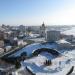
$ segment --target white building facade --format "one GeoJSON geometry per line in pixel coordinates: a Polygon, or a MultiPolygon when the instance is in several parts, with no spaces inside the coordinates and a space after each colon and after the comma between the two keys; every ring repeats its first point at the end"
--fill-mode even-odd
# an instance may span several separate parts
{"type": "Polygon", "coordinates": [[[52,31],[48,30],[46,32],[46,37],[45,38],[47,42],[54,42],[60,39],[60,31],[50,30],[52,31]]]}
{"type": "Polygon", "coordinates": [[[40,28],[40,35],[41,37],[45,37],[45,30],[46,28],[44,22],[43,22],[42,26],[40,28]]]}

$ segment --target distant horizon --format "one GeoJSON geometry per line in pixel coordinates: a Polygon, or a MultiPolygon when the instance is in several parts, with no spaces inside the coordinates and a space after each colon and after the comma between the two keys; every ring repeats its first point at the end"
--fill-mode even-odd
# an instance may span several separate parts
{"type": "Polygon", "coordinates": [[[37,25],[41,25],[43,21],[44,21],[46,25],[75,25],[75,0],[0,0],[0,25],[4,24],[9,25],[35,25],[33,26],[37,25]]]}
{"type": "MultiPolygon", "coordinates": [[[[12,24],[8,26],[20,26],[20,25],[27,26],[42,26],[43,22],[42,24],[37,25],[33,25],[29,24],[31,25],[21,24],[19,24],[15,25],[17,24],[13,25],[12,24]]],[[[75,26],[75,25],[64,25],[66,24],[62,25],[49,25],[45,24],[45,26],[75,26]]],[[[4,24],[3,25],[7,26],[9,25],[8,24],[4,24]]],[[[0,26],[2,26],[2,25],[1,23],[0,26]]]]}

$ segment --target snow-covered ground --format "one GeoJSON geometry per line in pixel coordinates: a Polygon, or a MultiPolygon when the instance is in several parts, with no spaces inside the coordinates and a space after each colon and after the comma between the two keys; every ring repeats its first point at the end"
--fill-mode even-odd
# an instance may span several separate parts
{"type": "Polygon", "coordinates": [[[12,72],[12,75],[31,75],[26,69],[26,68],[22,66],[21,68],[14,72],[12,72]]]}
{"type": "Polygon", "coordinates": [[[72,28],[68,30],[63,31],[62,33],[67,35],[71,35],[75,36],[75,27],[72,28]]]}
{"type": "MultiPolygon", "coordinates": [[[[64,55],[57,58],[54,58],[53,55],[52,55],[48,53],[43,53],[41,54],[36,57],[26,60],[23,62],[21,62],[22,66],[24,67],[25,66],[26,67],[27,66],[34,74],[39,75],[66,75],[71,68],[71,67],[75,65],[75,63],[71,60],[73,59],[68,57],[70,56],[67,54],[66,53],[64,57],[64,55]],[[45,65],[44,64],[45,60],[52,60],[52,65],[47,66],[45,65]],[[35,63],[35,61],[36,61],[36,62],[35,63]]],[[[73,55],[73,57],[74,57],[74,56],[73,55]]]]}
{"type": "MultiPolygon", "coordinates": [[[[70,66],[72,64],[74,66],[75,67],[75,50],[70,50],[72,51],[68,51],[64,52],[64,55],[69,58],[71,63],[70,66]]],[[[75,68],[74,68],[74,72],[73,70],[74,75],[75,75],[75,68]]]]}

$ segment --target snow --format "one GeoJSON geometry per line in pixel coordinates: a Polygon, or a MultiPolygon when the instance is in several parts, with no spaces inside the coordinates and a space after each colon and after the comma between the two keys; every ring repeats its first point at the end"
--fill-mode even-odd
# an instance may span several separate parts
{"type": "Polygon", "coordinates": [[[72,66],[73,65],[69,62],[71,61],[67,61],[70,59],[66,56],[67,57],[63,56],[57,58],[53,58],[53,56],[51,54],[47,53],[43,53],[41,54],[36,57],[34,57],[30,59],[26,60],[23,62],[21,62],[22,66],[26,66],[24,67],[28,66],[26,67],[28,68],[34,73],[37,75],[66,75],[68,71],[69,71],[72,66]],[[45,60],[48,60],[46,59],[52,60],[52,65],[48,66],[45,66],[44,64],[45,60]],[[49,59],[49,57],[50,57],[50,58],[49,59]],[[35,63],[35,61],[36,61],[36,62],[35,63]]]}
{"type": "Polygon", "coordinates": [[[26,68],[22,66],[21,68],[14,72],[12,72],[12,75],[31,75],[26,69],[26,68]]]}
{"type": "MultiPolygon", "coordinates": [[[[59,52],[63,55],[62,56],[55,58],[54,57],[54,56],[49,53],[45,52],[43,52],[37,56],[26,60],[21,62],[21,67],[25,67],[24,68],[27,66],[33,73],[36,73],[36,75],[66,75],[68,73],[72,66],[74,66],[75,67],[75,50],[67,50],[65,49],[59,52]],[[47,66],[43,64],[45,63],[44,62],[47,60],[51,60],[52,61],[52,65],[47,66]]],[[[25,47],[17,52],[11,55],[10,56],[10,57],[15,56],[13,57],[20,56],[22,52],[27,52],[28,56],[29,55],[35,50],[42,48],[51,48],[49,49],[54,48],[52,49],[57,48],[57,44],[53,43],[54,44],[47,43],[45,44],[36,43],[29,45],[25,47]]],[[[75,68],[74,69],[74,70],[72,74],[73,75],[74,74],[75,75],[75,68]]],[[[64,42],[63,40],[62,42],[64,42]]]]}
{"type": "MultiPolygon", "coordinates": [[[[21,67],[25,67],[24,68],[26,67],[30,69],[31,71],[37,75],[66,75],[68,73],[72,66],[74,66],[75,67],[75,50],[68,50],[64,49],[66,50],[59,51],[62,55],[61,56],[56,58],[52,55],[50,53],[44,52],[43,52],[37,56],[26,60],[21,62],[21,67]],[[51,60],[52,61],[52,65],[46,66],[45,64],[44,66],[44,62],[47,60],[51,60]]],[[[36,43],[29,45],[21,50],[11,55],[12,56],[19,56],[22,52],[26,51],[29,56],[33,51],[34,50],[36,50],[40,48],[57,48],[57,45],[55,43],[51,44],[49,43],[45,44],[36,43]]],[[[74,70],[72,74],[72,75],[75,74],[75,68],[74,69],[74,70]]]]}
{"type": "Polygon", "coordinates": [[[48,43],[46,44],[35,43],[30,45],[29,45],[18,51],[13,54],[12,54],[8,57],[16,57],[21,55],[21,53],[26,52],[27,52],[27,55],[31,55],[33,51],[41,48],[50,48],[48,49],[54,48],[52,49],[57,48],[57,45],[55,43],[51,44],[48,43]]]}
{"type": "Polygon", "coordinates": [[[64,43],[69,44],[71,43],[65,40],[66,39],[62,39],[56,42],[58,43],[61,44],[59,43],[63,44],[64,43]]]}
{"type": "MultiPolygon", "coordinates": [[[[71,51],[64,52],[64,55],[68,57],[71,61],[71,64],[75,67],[75,50],[71,50],[71,51]]],[[[74,75],[75,75],[75,69],[74,67],[74,72],[73,70],[74,75]]]]}
{"type": "Polygon", "coordinates": [[[35,38],[41,35],[38,34],[35,34],[31,33],[30,36],[33,38],[35,38]]]}
{"type": "Polygon", "coordinates": [[[70,35],[74,35],[75,37],[75,28],[74,27],[70,29],[62,32],[63,34],[70,35]]]}
{"type": "Polygon", "coordinates": [[[46,52],[42,52],[39,56],[38,54],[38,57],[34,57],[31,59],[24,61],[25,62],[29,63],[27,62],[34,63],[38,66],[40,67],[42,65],[44,65],[42,64],[46,61],[44,60],[50,59],[50,60],[54,58],[55,57],[51,54],[46,52]],[[35,63],[35,61],[36,61],[36,62],[35,63]]]}

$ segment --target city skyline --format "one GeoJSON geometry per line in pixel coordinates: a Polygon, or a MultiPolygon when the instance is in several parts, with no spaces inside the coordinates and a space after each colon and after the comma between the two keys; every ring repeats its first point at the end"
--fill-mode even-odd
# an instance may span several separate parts
{"type": "Polygon", "coordinates": [[[20,24],[27,25],[41,25],[43,21],[44,21],[46,25],[75,25],[75,0],[0,0],[0,26],[1,24],[16,25],[22,25],[20,24]]]}

